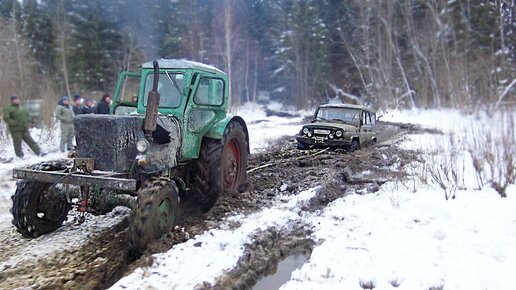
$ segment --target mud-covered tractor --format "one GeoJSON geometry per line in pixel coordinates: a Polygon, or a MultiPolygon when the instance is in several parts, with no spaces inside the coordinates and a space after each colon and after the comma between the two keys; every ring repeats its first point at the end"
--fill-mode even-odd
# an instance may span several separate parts
{"type": "Polygon", "coordinates": [[[149,242],[170,233],[176,222],[180,198],[190,198],[204,211],[209,210],[221,194],[235,194],[246,189],[246,170],[249,151],[247,127],[243,119],[228,113],[229,91],[227,75],[214,67],[185,60],[160,59],[142,65],[138,71],[122,72],[114,94],[110,115],[78,115],[74,121],[77,145],[69,159],[45,162],[13,170],[13,177],[19,179],[13,199],[13,223],[23,236],[36,237],[60,228],[72,208],[76,208],[80,222],[84,220],[84,213],[105,214],[116,206],[131,207],[130,222],[131,245],[137,249],[144,249],[149,242]]]}

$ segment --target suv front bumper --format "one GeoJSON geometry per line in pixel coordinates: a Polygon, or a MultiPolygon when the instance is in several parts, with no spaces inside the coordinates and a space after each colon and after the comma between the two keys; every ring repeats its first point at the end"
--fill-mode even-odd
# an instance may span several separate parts
{"type": "Polygon", "coordinates": [[[316,147],[332,147],[345,148],[349,148],[351,145],[351,141],[349,141],[341,139],[329,139],[321,141],[317,140],[313,137],[310,137],[300,136],[299,135],[295,137],[299,144],[300,143],[304,145],[316,147]]]}

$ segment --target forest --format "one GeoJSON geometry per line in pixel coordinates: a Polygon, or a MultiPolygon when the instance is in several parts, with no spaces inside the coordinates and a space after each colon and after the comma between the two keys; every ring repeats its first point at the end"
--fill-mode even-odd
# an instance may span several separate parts
{"type": "Polygon", "coordinates": [[[378,1],[348,0],[114,0],[110,1],[92,0],[0,0],[0,68],[1,106],[6,104],[10,95],[18,95],[25,99],[43,99],[51,111],[61,95],[78,95],[97,98],[105,92],[112,93],[119,73],[136,67],[145,61],[160,57],[184,58],[214,65],[225,71],[231,79],[232,106],[255,100],[259,94],[269,94],[272,99],[301,108],[307,108],[336,97],[348,102],[372,104],[379,108],[433,108],[446,107],[473,108],[482,104],[498,106],[516,101],[516,5],[514,0],[427,0],[392,0],[378,1]]]}

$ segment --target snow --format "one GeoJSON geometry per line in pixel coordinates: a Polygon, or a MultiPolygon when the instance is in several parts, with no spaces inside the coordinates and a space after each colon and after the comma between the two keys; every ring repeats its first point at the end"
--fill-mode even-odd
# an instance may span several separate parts
{"type": "MultiPolygon", "coordinates": [[[[434,110],[424,111],[414,110],[385,114],[383,120],[420,124],[425,127],[443,130],[444,135],[411,135],[401,146],[406,148],[423,150],[422,158],[427,158],[437,152],[438,159],[450,154],[454,147],[449,145],[449,138],[463,139],[460,150],[454,152],[464,167],[464,189],[456,191],[456,199],[445,200],[442,190],[435,183],[425,184],[415,178],[404,182],[400,181],[384,184],[378,193],[366,195],[355,194],[334,201],[319,214],[314,214],[306,218],[314,227],[313,239],[320,243],[313,251],[309,261],[293,272],[291,278],[281,289],[362,289],[364,285],[372,284],[378,289],[428,289],[432,287],[443,287],[447,289],[512,289],[514,284],[512,273],[516,266],[516,185],[511,185],[507,190],[508,198],[501,198],[488,184],[477,190],[470,156],[464,149],[471,145],[469,135],[491,133],[494,139],[502,137],[504,131],[488,128],[489,124],[497,124],[514,116],[515,112],[467,115],[455,110],[434,110]]],[[[409,164],[405,170],[418,172],[422,166],[417,164],[409,164]]]]}
{"type": "Polygon", "coordinates": [[[391,283],[399,284],[398,289],[427,289],[444,285],[446,289],[509,289],[513,283],[511,274],[516,265],[516,229],[514,225],[516,218],[516,195],[503,200],[491,189],[467,192],[456,199],[447,201],[432,187],[419,189],[417,193],[391,185],[383,185],[381,192],[373,195],[352,195],[338,200],[329,205],[320,216],[313,217],[311,221],[315,228],[314,239],[323,242],[314,249],[308,263],[292,274],[292,279],[280,289],[361,289],[360,282],[373,282],[377,289],[394,289],[391,283]]]}
{"type": "Polygon", "coordinates": [[[273,227],[282,229],[301,219],[300,208],[304,202],[309,201],[316,193],[317,188],[313,188],[293,196],[280,196],[275,205],[250,215],[237,215],[228,218],[226,223],[186,242],[175,246],[167,252],[154,255],[155,259],[154,264],[149,268],[139,268],[134,272],[118,281],[111,289],[193,289],[204,282],[213,283],[225,271],[231,270],[237,263],[239,259],[244,253],[245,245],[252,242],[251,237],[253,233],[266,230],[273,227]],[[237,223],[241,225],[235,229],[228,225],[237,223]]]}
{"type": "Polygon", "coordinates": [[[301,128],[301,124],[306,117],[313,115],[313,111],[309,111],[303,110],[299,111],[292,108],[285,108],[285,106],[276,102],[271,102],[264,107],[264,106],[252,103],[246,103],[242,106],[236,109],[233,113],[243,117],[247,124],[249,132],[253,132],[249,135],[251,153],[255,153],[263,151],[269,147],[271,143],[280,138],[285,136],[292,137],[296,135],[301,128]],[[277,112],[285,112],[297,116],[295,117],[289,118],[274,116],[266,116],[265,109],[267,109],[277,112]]]}

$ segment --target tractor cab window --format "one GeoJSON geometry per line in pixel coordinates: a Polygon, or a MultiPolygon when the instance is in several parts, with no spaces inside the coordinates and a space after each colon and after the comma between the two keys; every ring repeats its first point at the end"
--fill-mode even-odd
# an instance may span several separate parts
{"type": "Polygon", "coordinates": [[[133,102],[134,104],[134,100],[138,98],[138,94],[140,86],[140,78],[139,76],[137,77],[126,77],[123,82],[119,95],[121,97],[119,97],[121,102],[133,102]]]}
{"type": "MultiPolygon", "coordinates": [[[[164,108],[175,108],[180,105],[183,93],[184,85],[184,75],[180,73],[163,72],[165,73],[160,73],[158,85],[157,89],[160,95],[160,100],[159,107],[164,108]]],[[[145,88],[143,96],[145,107],[147,103],[148,94],[152,89],[154,78],[154,74],[149,74],[146,78],[145,84],[145,88]]]]}
{"type": "Polygon", "coordinates": [[[125,115],[136,114],[136,110],[139,90],[140,86],[141,79],[140,75],[125,75],[117,96],[115,96],[116,100],[115,102],[116,106],[113,114],[120,115],[125,115]]]}
{"type": "Polygon", "coordinates": [[[200,81],[194,98],[194,102],[199,105],[219,106],[223,104],[224,90],[224,82],[220,79],[203,77],[200,81]]]}

